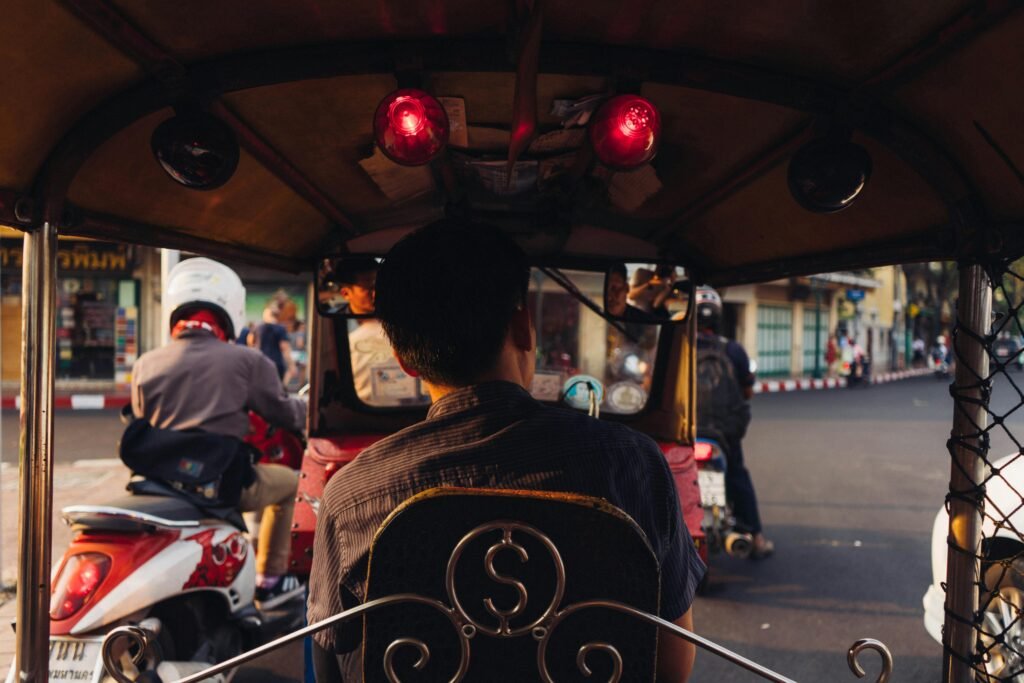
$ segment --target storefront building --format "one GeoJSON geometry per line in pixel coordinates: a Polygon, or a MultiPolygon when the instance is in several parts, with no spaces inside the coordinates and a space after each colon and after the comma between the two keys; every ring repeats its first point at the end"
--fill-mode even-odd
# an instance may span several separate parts
{"type": "MultiPolygon", "coordinates": [[[[109,386],[128,384],[132,364],[140,353],[142,310],[140,268],[143,248],[119,244],[67,238],[61,238],[58,247],[58,279],[56,329],[57,346],[55,370],[58,386],[109,386]]],[[[1,346],[0,373],[5,389],[16,388],[19,382],[21,343],[22,240],[5,232],[0,238],[0,341],[1,346]]]]}
{"type": "Polygon", "coordinates": [[[894,368],[901,357],[893,358],[893,312],[899,308],[893,268],[878,268],[872,277],[844,272],[794,278],[761,284],[724,288],[721,292],[724,306],[723,335],[739,340],[756,363],[758,377],[777,378],[799,376],[825,376],[829,370],[825,357],[829,336],[853,337],[868,353],[876,370],[894,368]]]}

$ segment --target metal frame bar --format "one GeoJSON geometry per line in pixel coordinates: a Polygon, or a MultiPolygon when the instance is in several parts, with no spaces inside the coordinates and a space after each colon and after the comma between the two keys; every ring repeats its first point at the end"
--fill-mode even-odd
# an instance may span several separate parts
{"type": "Polygon", "coordinates": [[[21,395],[19,453],[20,492],[19,499],[19,561],[17,591],[17,619],[15,663],[17,679],[23,683],[46,681],[48,676],[49,611],[51,558],[53,407],[57,248],[57,232],[55,223],[48,221],[37,229],[25,234],[23,258],[21,395]]]}
{"type": "Polygon", "coordinates": [[[981,551],[983,497],[977,490],[984,480],[984,470],[988,447],[984,432],[987,423],[989,358],[982,340],[991,325],[992,293],[985,269],[979,264],[961,265],[957,325],[961,333],[954,335],[954,350],[957,363],[953,394],[955,402],[952,435],[952,457],[949,503],[949,529],[947,561],[945,620],[943,631],[943,680],[947,683],[969,683],[975,679],[975,669],[970,662],[974,653],[977,635],[974,622],[978,604],[979,555],[981,551]]]}
{"type": "Polygon", "coordinates": [[[227,104],[219,100],[211,103],[211,111],[232,128],[238,136],[243,148],[275,176],[327,218],[332,221],[338,230],[351,237],[360,233],[352,220],[333,199],[317,186],[308,176],[245,121],[227,104]]]}
{"type": "Polygon", "coordinates": [[[309,271],[312,262],[307,262],[232,244],[222,243],[210,243],[201,237],[179,232],[167,227],[129,221],[119,217],[93,212],[81,211],[71,208],[70,214],[75,219],[61,228],[61,235],[84,236],[126,243],[192,251],[294,273],[309,271]]]}
{"type": "MultiPolygon", "coordinates": [[[[188,71],[177,59],[133,25],[104,0],[65,0],[66,4],[92,28],[115,47],[142,67],[164,86],[171,98],[189,95],[188,71]]],[[[215,101],[210,108],[236,132],[242,145],[257,161],[327,218],[351,235],[356,233],[355,225],[345,212],[300,169],[233,111],[226,103],[215,101]]]]}
{"type": "Polygon", "coordinates": [[[814,126],[812,122],[803,122],[794,130],[775,140],[755,158],[740,165],[739,169],[714,188],[679,210],[674,217],[651,232],[649,236],[654,239],[665,239],[676,233],[679,229],[710,210],[775,168],[794,153],[799,147],[812,139],[814,126]]]}

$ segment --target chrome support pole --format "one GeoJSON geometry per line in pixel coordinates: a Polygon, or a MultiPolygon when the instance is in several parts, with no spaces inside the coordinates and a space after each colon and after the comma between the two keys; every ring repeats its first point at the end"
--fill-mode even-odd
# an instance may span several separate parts
{"type": "Polygon", "coordinates": [[[57,236],[55,224],[47,221],[37,230],[24,235],[22,294],[22,362],[21,366],[19,464],[20,487],[19,502],[19,561],[16,610],[17,616],[15,666],[19,683],[45,683],[48,678],[49,610],[50,588],[52,499],[53,392],[55,343],[56,271],[57,236]]]}
{"type": "MultiPolygon", "coordinates": [[[[981,386],[989,372],[989,359],[984,346],[968,334],[958,334],[954,340],[956,363],[954,391],[960,398],[955,403],[952,436],[960,441],[953,447],[950,486],[949,525],[945,611],[943,680],[947,683],[970,683],[975,680],[974,667],[969,663],[975,651],[977,635],[973,625],[974,615],[978,608],[978,587],[983,501],[972,496],[984,476],[985,446],[981,436],[986,424],[988,399],[981,386]]],[[[960,266],[957,326],[980,336],[987,334],[991,323],[992,293],[985,270],[979,265],[960,266]]]]}

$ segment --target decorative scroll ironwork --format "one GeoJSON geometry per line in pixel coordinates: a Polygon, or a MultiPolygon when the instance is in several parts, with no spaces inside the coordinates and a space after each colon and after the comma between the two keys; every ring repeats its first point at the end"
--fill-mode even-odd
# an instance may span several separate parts
{"type": "Polygon", "coordinates": [[[850,648],[847,655],[848,665],[858,678],[862,678],[866,675],[864,670],[858,660],[860,653],[867,649],[871,649],[877,651],[882,659],[882,671],[876,683],[887,683],[892,672],[893,668],[893,661],[891,653],[885,645],[879,641],[872,639],[862,639],[855,642],[850,648]]]}
{"type": "MultiPolygon", "coordinates": [[[[479,526],[463,536],[450,555],[446,572],[446,588],[450,605],[416,594],[397,594],[376,599],[342,612],[176,682],[195,683],[227,671],[280,647],[308,636],[322,629],[340,624],[382,607],[408,603],[427,605],[444,614],[451,623],[461,648],[459,665],[449,681],[455,683],[465,678],[470,662],[470,641],[480,633],[497,638],[510,638],[530,635],[537,643],[537,672],[546,683],[555,683],[547,666],[547,652],[553,633],[570,616],[587,609],[602,609],[621,613],[655,626],[663,632],[690,642],[768,680],[778,683],[795,682],[675,624],[622,603],[604,600],[591,600],[560,607],[565,592],[566,572],[560,553],[550,538],[534,527],[520,522],[500,520],[479,526]],[[456,584],[456,568],[468,545],[483,535],[500,530],[501,538],[489,547],[484,556],[484,574],[497,584],[511,586],[517,594],[516,605],[507,609],[498,608],[490,598],[484,599],[484,608],[499,622],[495,628],[480,623],[469,614],[460,601],[456,584]],[[513,552],[523,564],[530,561],[529,552],[513,538],[518,532],[531,536],[547,550],[554,567],[555,594],[540,616],[524,625],[514,626],[511,621],[525,613],[529,598],[528,588],[517,580],[498,573],[494,565],[495,557],[502,552],[513,552]]],[[[150,635],[142,628],[129,626],[112,630],[104,641],[102,655],[107,672],[119,683],[134,683],[120,667],[120,659],[113,654],[116,640],[129,637],[142,653],[148,646],[150,635]]],[[[605,656],[611,659],[612,673],[608,683],[618,683],[623,675],[624,659],[613,643],[588,641],[576,651],[576,667],[588,678],[594,672],[587,660],[593,656],[605,656]]],[[[427,665],[431,656],[429,645],[418,638],[404,637],[392,641],[385,650],[383,666],[387,679],[393,683],[400,683],[394,664],[395,655],[401,648],[414,648],[420,655],[412,667],[419,671],[427,665]]],[[[855,642],[848,654],[849,667],[860,678],[866,674],[856,659],[864,649],[873,649],[881,653],[883,665],[877,683],[887,683],[892,670],[892,657],[885,645],[875,640],[866,639],[855,642]]]]}
{"type": "Polygon", "coordinates": [[[132,666],[138,667],[143,661],[151,643],[150,632],[133,624],[116,628],[108,633],[101,646],[101,655],[107,672],[119,683],[133,683],[133,679],[127,676],[121,666],[123,660],[120,654],[128,652],[132,666]],[[118,650],[119,643],[123,647],[118,650]]]}
{"type": "Polygon", "coordinates": [[[550,538],[532,526],[512,521],[496,521],[481,525],[468,532],[455,547],[449,559],[445,578],[448,597],[459,618],[465,623],[473,625],[477,630],[491,636],[515,637],[529,633],[536,627],[550,620],[564,597],[566,574],[561,555],[550,538]],[[509,610],[499,610],[489,597],[484,602],[487,611],[499,620],[498,628],[492,628],[479,623],[468,614],[459,599],[455,579],[456,568],[467,546],[481,536],[495,530],[502,530],[502,539],[488,549],[485,556],[484,567],[487,576],[497,583],[514,586],[519,596],[517,604],[509,610]],[[541,615],[531,623],[515,628],[509,626],[510,621],[524,612],[529,598],[527,589],[521,582],[498,574],[493,563],[498,553],[504,550],[513,550],[522,562],[529,562],[529,557],[525,548],[512,540],[512,534],[517,531],[522,532],[537,539],[548,552],[555,568],[555,591],[550,603],[541,615]]]}
{"type": "Polygon", "coordinates": [[[419,659],[413,664],[414,669],[421,670],[425,667],[430,658],[430,652],[428,647],[423,641],[412,638],[399,638],[392,642],[385,651],[384,662],[384,666],[387,677],[391,681],[397,681],[398,677],[394,669],[393,658],[398,649],[408,646],[413,646],[419,651],[420,655],[419,659]]]}

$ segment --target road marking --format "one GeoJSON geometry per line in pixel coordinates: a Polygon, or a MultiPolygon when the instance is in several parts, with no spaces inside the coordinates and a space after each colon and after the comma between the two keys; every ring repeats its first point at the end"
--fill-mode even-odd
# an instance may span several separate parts
{"type": "Polygon", "coordinates": [[[102,395],[88,394],[75,394],[70,397],[71,401],[71,407],[76,410],[83,409],[103,409],[105,404],[105,397],[102,395]]]}

